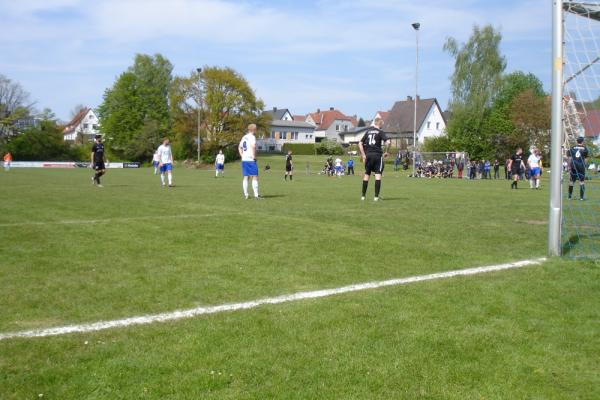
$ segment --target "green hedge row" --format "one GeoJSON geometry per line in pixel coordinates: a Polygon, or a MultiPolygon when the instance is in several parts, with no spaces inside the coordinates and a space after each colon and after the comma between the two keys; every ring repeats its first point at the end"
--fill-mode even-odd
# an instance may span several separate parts
{"type": "Polygon", "coordinates": [[[294,155],[315,155],[315,145],[311,143],[285,143],[282,148],[283,152],[287,153],[290,149],[294,155]]]}

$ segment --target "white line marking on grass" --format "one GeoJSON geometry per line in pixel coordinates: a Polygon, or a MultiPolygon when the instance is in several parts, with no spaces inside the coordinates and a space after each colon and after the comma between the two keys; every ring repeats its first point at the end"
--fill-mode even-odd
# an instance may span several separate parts
{"type": "Polygon", "coordinates": [[[402,285],[419,282],[443,279],[459,276],[466,276],[538,265],[542,264],[547,258],[540,258],[528,260],[496,265],[471,268],[388,280],[363,283],[329,289],[303,292],[237,303],[195,308],[152,315],[139,316],[122,319],[83,324],[16,332],[0,333],[0,340],[4,340],[16,338],[33,338],[63,335],[73,333],[81,333],[94,332],[114,328],[142,325],[191,318],[202,315],[213,314],[225,312],[250,309],[269,304],[278,304],[308,299],[322,298],[345,293],[369,290],[385,287],[402,285]]]}
{"type": "Polygon", "coordinates": [[[163,215],[131,217],[119,217],[99,219],[83,220],[67,220],[45,221],[29,221],[10,223],[0,223],[0,227],[15,227],[31,225],[35,226],[44,225],[62,225],[93,224],[117,222],[123,222],[141,220],[175,219],[180,218],[194,218],[215,217],[245,214],[242,212],[220,213],[212,213],[200,214],[163,215]]]}

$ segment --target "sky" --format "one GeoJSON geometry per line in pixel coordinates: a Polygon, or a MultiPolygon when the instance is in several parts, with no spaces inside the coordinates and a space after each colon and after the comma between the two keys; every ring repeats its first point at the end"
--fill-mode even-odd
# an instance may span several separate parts
{"type": "Polygon", "coordinates": [[[450,82],[454,61],[442,48],[446,38],[453,37],[462,42],[467,41],[474,25],[490,24],[501,31],[503,38],[501,49],[508,61],[507,72],[519,70],[536,74],[549,91],[551,70],[551,2],[544,0],[429,0],[425,2],[402,0],[237,0],[94,0],[0,0],[0,74],[20,83],[30,94],[38,109],[51,108],[61,120],[69,120],[73,109],[78,103],[96,108],[101,102],[104,91],[113,84],[117,76],[129,67],[136,53],[154,54],[160,53],[172,62],[175,75],[186,75],[198,67],[209,66],[231,67],[243,75],[267,107],[289,108],[294,115],[334,107],[349,115],[357,115],[370,120],[378,110],[388,111],[395,102],[415,93],[416,34],[411,25],[414,21],[422,24],[419,36],[419,95],[425,98],[436,97],[444,109],[450,97],[450,82]]]}

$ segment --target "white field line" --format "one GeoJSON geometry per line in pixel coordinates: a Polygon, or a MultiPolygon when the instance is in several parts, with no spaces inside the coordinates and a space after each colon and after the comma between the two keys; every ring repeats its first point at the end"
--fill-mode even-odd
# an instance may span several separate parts
{"type": "Polygon", "coordinates": [[[402,285],[419,282],[450,278],[458,276],[466,276],[538,265],[542,264],[547,258],[534,259],[496,265],[457,270],[388,280],[363,283],[329,289],[303,292],[237,303],[195,308],[151,315],[139,316],[122,319],[96,322],[87,324],[73,325],[43,329],[14,332],[0,333],[0,340],[19,338],[33,338],[63,335],[73,333],[84,333],[137,325],[142,325],[191,318],[202,315],[250,309],[269,304],[278,304],[308,299],[322,298],[345,293],[369,290],[385,287],[402,285]]]}
{"type": "Polygon", "coordinates": [[[163,215],[148,216],[128,217],[119,217],[99,219],[79,220],[67,220],[45,221],[27,221],[11,223],[0,223],[0,227],[38,226],[51,225],[82,225],[106,223],[135,221],[140,220],[150,220],[192,218],[217,217],[243,214],[243,212],[229,212],[225,213],[211,212],[213,213],[199,214],[185,214],[163,215]]]}

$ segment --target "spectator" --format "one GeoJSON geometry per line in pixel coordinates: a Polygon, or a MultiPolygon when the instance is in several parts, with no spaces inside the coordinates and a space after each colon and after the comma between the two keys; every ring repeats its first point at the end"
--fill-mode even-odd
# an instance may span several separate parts
{"type": "Polygon", "coordinates": [[[494,172],[494,179],[499,179],[499,161],[496,159],[494,162],[493,166],[494,172]]]}

